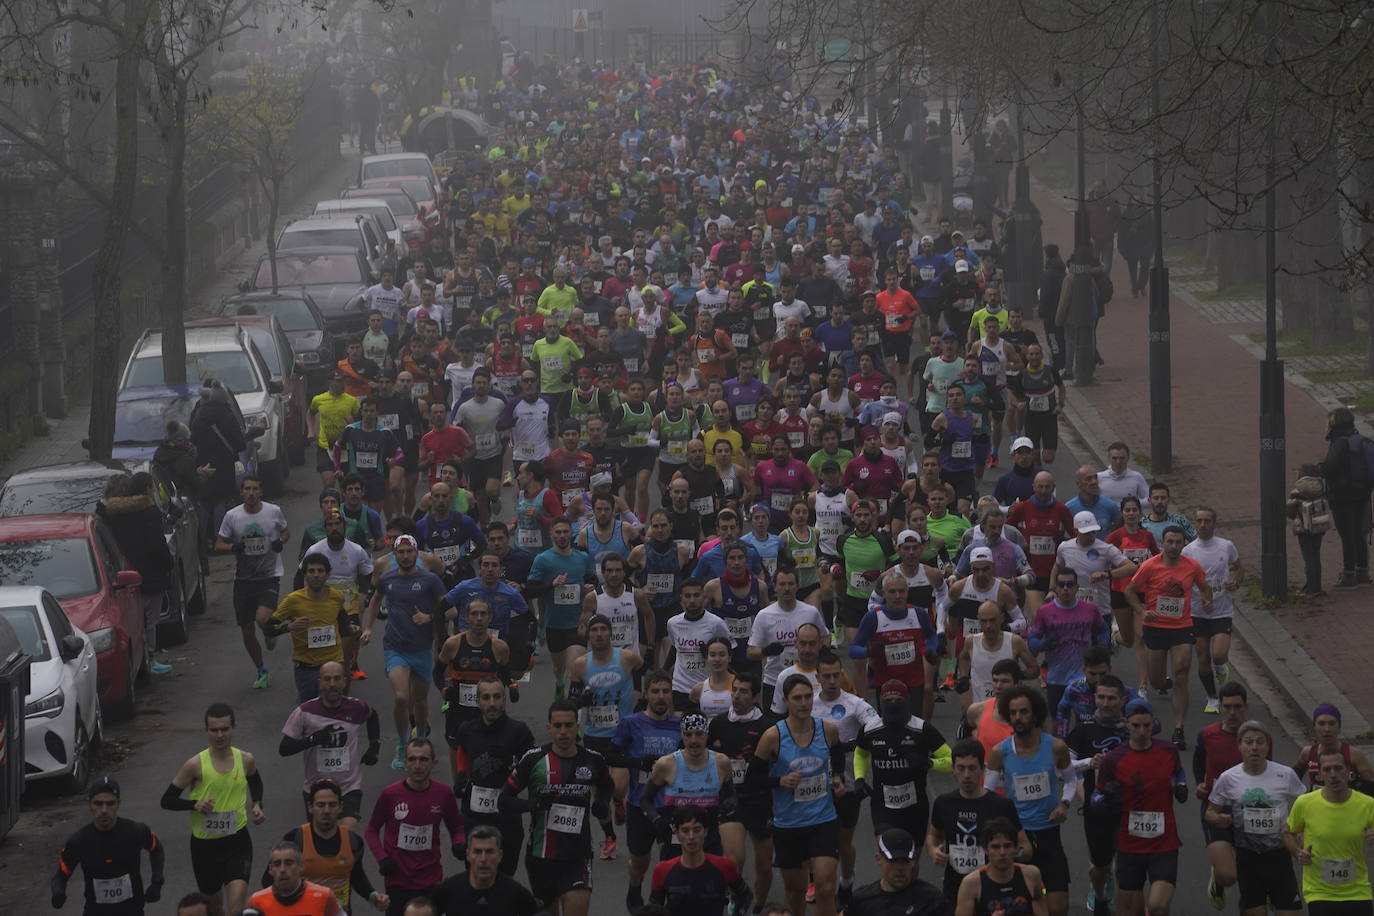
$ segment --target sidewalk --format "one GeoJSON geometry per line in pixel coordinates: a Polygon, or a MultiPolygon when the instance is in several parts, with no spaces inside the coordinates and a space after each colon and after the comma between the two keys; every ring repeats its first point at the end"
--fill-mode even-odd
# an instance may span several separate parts
{"type": "MultiPolygon", "coordinates": [[[[90,390],[73,392],[67,417],[49,421],[50,431],[46,436],[33,438],[0,464],[0,481],[19,471],[55,464],[86,460],[88,456],[81,443],[87,437],[90,414],[90,390]]],[[[295,199],[284,203],[277,225],[278,233],[287,222],[310,214],[318,200],[336,197],[342,189],[351,185],[358,169],[358,150],[343,145],[340,157],[333,166],[317,175],[309,185],[301,188],[295,199]]],[[[211,306],[238,292],[237,286],[266,251],[265,239],[260,236],[227,263],[216,278],[192,290],[185,315],[189,319],[209,315],[211,306]]]]}
{"type": "MultiPolygon", "coordinates": [[[[1189,509],[1204,503],[1217,509],[1220,534],[1235,541],[1247,570],[1247,582],[1255,582],[1260,553],[1258,485],[1258,381],[1263,348],[1248,335],[1263,333],[1263,302],[1251,299],[1215,301],[1194,295],[1206,287],[1194,268],[1171,269],[1171,316],[1174,473],[1167,476],[1176,509],[1189,509]]],[[[1369,637],[1365,617],[1371,592],[1357,590],[1286,603],[1272,610],[1257,606],[1243,587],[1236,629],[1289,701],[1306,715],[1317,702],[1334,702],[1344,710],[1344,733],[1352,740],[1370,729],[1368,718],[1374,716],[1374,681],[1366,675],[1374,638],[1369,637]]],[[[1107,364],[1098,369],[1096,387],[1069,388],[1067,416],[1104,468],[1106,443],[1121,439],[1132,446],[1132,463],[1150,478],[1150,426],[1148,358],[1148,297],[1132,298],[1122,259],[1115,257],[1112,274],[1116,293],[1098,330],[1098,347],[1107,364]]],[[[1349,367],[1350,358],[1322,355],[1288,363],[1285,396],[1288,467],[1285,495],[1299,464],[1324,458],[1327,411],[1369,387],[1354,382],[1318,382],[1293,371],[1298,367],[1323,379],[1349,367]]],[[[1032,194],[1044,221],[1044,241],[1058,243],[1066,258],[1072,249],[1073,223],[1062,193],[1037,186],[1032,194]]],[[[1334,532],[1323,541],[1323,584],[1329,589],[1341,567],[1340,544],[1334,532]]],[[[1296,588],[1304,579],[1295,538],[1288,539],[1288,581],[1296,588]]]]}

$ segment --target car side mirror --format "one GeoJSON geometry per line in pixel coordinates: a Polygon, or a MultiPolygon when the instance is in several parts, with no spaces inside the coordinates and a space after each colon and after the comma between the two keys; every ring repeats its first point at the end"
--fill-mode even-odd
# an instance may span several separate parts
{"type": "Polygon", "coordinates": [[[63,661],[71,661],[77,658],[82,654],[85,645],[82,639],[78,636],[70,634],[63,637],[60,642],[59,653],[63,661]]]}
{"type": "Polygon", "coordinates": [[[268,391],[273,394],[281,394],[284,390],[284,383],[280,380],[276,379],[268,380],[267,387],[268,391]]]}
{"type": "Polygon", "coordinates": [[[126,569],[118,571],[115,578],[115,586],[117,589],[141,587],[142,581],[142,577],[140,573],[135,570],[126,569]]]}

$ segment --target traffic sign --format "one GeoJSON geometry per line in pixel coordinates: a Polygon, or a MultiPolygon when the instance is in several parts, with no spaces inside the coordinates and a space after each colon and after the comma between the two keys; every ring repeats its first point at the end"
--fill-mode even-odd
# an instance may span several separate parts
{"type": "Polygon", "coordinates": [[[577,8],[573,10],[573,32],[586,32],[588,29],[588,10],[584,8],[577,8]]]}

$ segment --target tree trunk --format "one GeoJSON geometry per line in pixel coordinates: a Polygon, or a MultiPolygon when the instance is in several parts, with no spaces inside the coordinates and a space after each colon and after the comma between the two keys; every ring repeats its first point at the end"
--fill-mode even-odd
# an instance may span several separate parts
{"type": "Polygon", "coordinates": [[[186,383],[185,305],[187,296],[187,274],[188,248],[185,173],[187,101],[188,87],[186,78],[169,70],[163,73],[164,84],[172,87],[173,98],[168,122],[161,133],[167,165],[165,197],[165,240],[161,271],[160,315],[162,328],[162,356],[164,381],[168,384],[186,383]]]}
{"type": "Polygon", "coordinates": [[[130,50],[134,44],[142,42],[141,4],[129,3],[125,5],[123,46],[116,62],[114,95],[115,104],[116,145],[111,197],[113,204],[93,268],[92,401],[88,431],[88,450],[93,459],[111,458],[114,439],[116,399],[120,367],[122,325],[121,270],[125,241],[129,233],[137,179],[138,155],[139,57],[130,50]]]}
{"type": "Polygon", "coordinates": [[[269,209],[266,228],[266,243],[269,259],[272,289],[273,294],[278,293],[278,269],[276,259],[276,227],[280,210],[281,190],[282,180],[275,176],[264,183],[264,189],[267,193],[269,198],[268,203],[269,209]]]}

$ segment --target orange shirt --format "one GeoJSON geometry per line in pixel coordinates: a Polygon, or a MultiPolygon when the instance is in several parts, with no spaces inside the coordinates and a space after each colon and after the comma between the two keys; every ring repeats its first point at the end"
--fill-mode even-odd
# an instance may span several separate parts
{"type": "Polygon", "coordinates": [[[709,379],[724,379],[726,372],[726,364],[721,355],[732,347],[730,336],[722,330],[715,330],[710,338],[699,333],[692,336],[692,346],[699,373],[709,379]]]}
{"type": "Polygon", "coordinates": [[[1195,586],[1201,588],[1206,582],[1206,575],[1200,564],[1186,556],[1180,556],[1173,566],[1166,565],[1162,554],[1151,557],[1143,562],[1132,579],[1137,591],[1143,596],[1145,606],[1144,625],[1172,629],[1184,629],[1192,626],[1190,603],[1191,590],[1195,586]]]}
{"type": "Polygon", "coordinates": [[[911,316],[917,311],[918,306],[913,296],[905,289],[898,287],[895,293],[884,290],[878,293],[875,298],[877,309],[885,316],[884,329],[889,332],[898,333],[910,331],[912,324],[911,316]]]}

